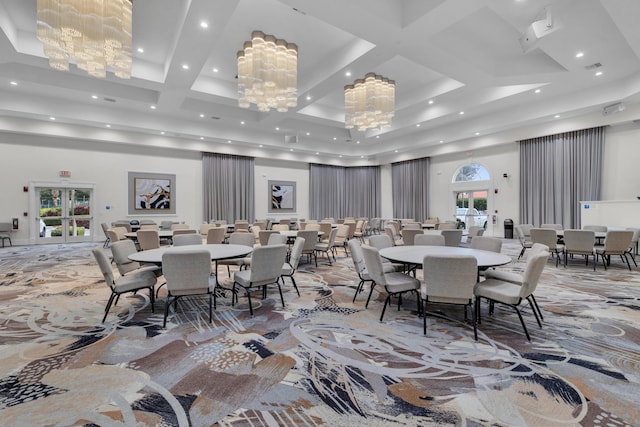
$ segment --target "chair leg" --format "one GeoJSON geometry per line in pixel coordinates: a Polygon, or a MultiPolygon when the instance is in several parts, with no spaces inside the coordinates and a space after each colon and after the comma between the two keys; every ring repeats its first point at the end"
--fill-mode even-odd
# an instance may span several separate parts
{"type": "MultiPolygon", "coordinates": [[[[276,281],[281,299],[282,304],[283,308],[285,307],[285,303],[284,300],[280,283],[277,281],[276,281]]],[[[265,287],[266,289],[266,286],[265,287]]]]}
{"type": "Polygon", "coordinates": [[[359,292],[361,292],[365,281],[361,279],[354,294],[354,296],[352,302],[355,303],[355,300],[359,292]]]}
{"type": "Polygon", "coordinates": [[[105,311],[104,316],[102,320],[102,323],[104,323],[111,307],[116,296],[116,294],[114,293],[112,293],[109,298],[108,302],[105,308],[105,311]]]}
{"type": "Polygon", "coordinates": [[[155,293],[154,288],[152,285],[149,289],[150,302],[152,307],[152,313],[155,313],[155,306],[154,308],[155,302],[155,293]]]}
{"type": "Polygon", "coordinates": [[[516,311],[517,315],[518,314],[521,324],[522,325],[526,336],[529,342],[530,340],[531,342],[530,336],[527,329],[522,316],[519,309],[515,306],[513,306],[516,311]]]}
{"type": "Polygon", "coordinates": [[[532,301],[528,296],[527,300],[529,303],[529,304],[531,307],[537,322],[540,328],[542,329],[542,325],[537,311],[534,304],[533,303],[532,301]]]}
{"type": "Polygon", "coordinates": [[[631,269],[628,257],[627,257],[626,253],[624,253],[620,255],[622,260],[626,261],[626,263],[628,267],[629,271],[631,271],[631,269]]]}
{"type": "Polygon", "coordinates": [[[384,303],[380,318],[380,321],[384,320],[383,319],[384,314],[386,309],[387,304],[391,302],[390,301],[391,294],[388,294],[385,300],[385,303],[384,303]]]}
{"type": "Polygon", "coordinates": [[[478,296],[476,296],[475,301],[474,308],[475,306],[475,313],[477,316],[477,324],[480,324],[481,322],[481,313],[480,306],[481,298],[478,296]]]}
{"type": "Polygon", "coordinates": [[[527,248],[523,247],[518,257],[519,260],[523,255],[526,249],[527,248]]]}
{"type": "Polygon", "coordinates": [[[253,312],[251,300],[250,293],[249,289],[245,289],[247,294],[248,302],[250,310],[250,315],[253,316],[253,312]]]}
{"type": "Polygon", "coordinates": [[[477,327],[477,317],[476,312],[477,308],[477,304],[474,303],[472,309],[473,322],[474,336],[474,340],[477,341],[478,341],[477,327]]]}
{"type": "Polygon", "coordinates": [[[372,297],[373,290],[376,284],[374,283],[376,282],[372,282],[370,292],[365,305],[365,308],[368,308],[368,305],[370,301],[371,295],[372,297]]]}
{"type": "MultiPolygon", "coordinates": [[[[293,276],[294,275],[292,275],[288,277],[290,277],[293,285],[298,295],[299,297],[300,295],[300,294],[295,280],[293,276]]],[[[283,281],[284,283],[284,279],[283,277],[283,281]]]]}
{"type": "Polygon", "coordinates": [[[209,322],[211,325],[212,321],[212,301],[214,297],[213,296],[213,292],[211,293],[209,293],[209,322]]]}
{"type": "Polygon", "coordinates": [[[427,318],[426,309],[426,299],[419,298],[419,302],[420,300],[422,304],[422,310],[423,322],[423,334],[426,335],[427,331],[427,321],[426,316],[427,318]]]}
{"type": "Polygon", "coordinates": [[[538,314],[541,320],[545,320],[544,319],[543,315],[538,305],[534,295],[530,295],[530,296],[538,312],[538,314]]]}
{"type": "Polygon", "coordinates": [[[166,322],[167,320],[170,303],[170,297],[168,294],[165,300],[164,318],[163,321],[163,329],[166,328],[166,322]]]}

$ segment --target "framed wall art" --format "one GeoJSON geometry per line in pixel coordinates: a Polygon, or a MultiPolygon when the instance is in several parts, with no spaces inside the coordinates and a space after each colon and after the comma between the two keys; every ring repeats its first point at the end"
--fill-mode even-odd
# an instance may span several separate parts
{"type": "Polygon", "coordinates": [[[149,173],[139,172],[128,172],[128,192],[129,196],[128,209],[129,215],[163,215],[176,213],[175,198],[175,186],[176,176],[173,174],[149,173]]]}
{"type": "Polygon", "coordinates": [[[296,182],[288,181],[273,181],[268,181],[269,206],[268,213],[292,213],[296,211],[296,182]]]}

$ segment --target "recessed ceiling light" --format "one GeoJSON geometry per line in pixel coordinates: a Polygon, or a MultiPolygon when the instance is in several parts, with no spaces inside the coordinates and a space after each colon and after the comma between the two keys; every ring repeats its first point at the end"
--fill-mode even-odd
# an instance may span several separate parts
{"type": "Polygon", "coordinates": [[[109,128],[112,126],[110,124],[106,124],[105,127],[109,128]]]}
{"type": "Polygon", "coordinates": [[[478,132],[476,132],[475,135],[478,136],[481,134],[478,132]]]}
{"type": "Polygon", "coordinates": [[[240,124],[243,125],[245,124],[245,121],[241,121],[240,124]]]}
{"type": "Polygon", "coordinates": [[[230,140],[228,140],[227,143],[230,144],[233,142],[230,140]]]}
{"type": "Polygon", "coordinates": [[[398,150],[394,150],[395,153],[398,153],[398,150]]]}
{"type": "Polygon", "coordinates": [[[204,118],[206,116],[204,114],[200,114],[199,116],[200,118],[204,118]]]}
{"type": "Polygon", "coordinates": [[[441,144],[445,142],[442,140],[439,141],[440,145],[441,144]]]}
{"type": "Polygon", "coordinates": [[[553,117],[556,118],[560,118],[560,116],[561,115],[557,114],[553,117]]]}
{"type": "Polygon", "coordinates": [[[380,135],[376,135],[376,139],[379,139],[380,137],[380,135]]]}
{"type": "Polygon", "coordinates": [[[278,131],[281,129],[279,127],[275,127],[275,130],[278,131]]]}
{"type": "Polygon", "coordinates": [[[314,153],[317,155],[319,155],[319,152],[314,153]]]}
{"type": "Polygon", "coordinates": [[[289,151],[292,152],[294,151],[291,147],[289,151]]]}
{"type": "Polygon", "coordinates": [[[198,139],[202,140],[206,139],[202,136],[198,139]]]}
{"type": "Polygon", "coordinates": [[[459,113],[460,115],[464,115],[466,113],[464,111],[460,111],[459,113]]]}
{"type": "Polygon", "coordinates": [[[142,53],[144,53],[144,48],[140,47],[138,49],[137,47],[137,52],[142,53]]]}
{"type": "Polygon", "coordinates": [[[263,145],[261,144],[260,143],[259,148],[263,148],[263,145]]]}
{"type": "Polygon", "coordinates": [[[19,84],[15,81],[11,81],[10,84],[14,86],[16,86],[19,84]]]}
{"type": "Polygon", "coordinates": [[[200,24],[200,27],[203,28],[208,28],[209,25],[208,24],[206,21],[202,21],[200,24]]]}
{"type": "Polygon", "coordinates": [[[360,158],[364,158],[364,155],[361,155],[360,158]]]}
{"type": "Polygon", "coordinates": [[[346,71],[345,74],[346,77],[349,77],[353,74],[349,71],[346,71]]]}
{"type": "Polygon", "coordinates": [[[160,133],[161,135],[165,135],[165,131],[161,131],[160,133]]]}
{"type": "Polygon", "coordinates": [[[340,155],[339,154],[339,158],[342,158],[344,156],[340,155]]]}
{"type": "Polygon", "coordinates": [[[576,53],[575,57],[578,58],[580,58],[584,56],[584,53],[583,52],[580,52],[576,53]]]}
{"type": "Polygon", "coordinates": [[[54,121],[57,119],[54,117],[49,117],[50,120],[54,121]]]}
{"type": "Polygon", "coordinates": [[[311,96],[309,95],[307,95],[306,98],[306,100],[311,100],[311,96]]]}
{"type": "Polygon", "coordinates": [[[98,96],[96,95],[92,95],[91,98],[94,99],[98,99],[98,96]]]}
{"type": "Polygon", "coordinates": [[[182,64],[182,68],[185,70],[188,70],[189,69],[189,65],[187,64],[182,64]]]}
{"type": "Polygon", "coordinates": [[[434,101],[433,100],[429,100],[428,103],[429,105],[430,103],[430,105],[434,103],[434,101]]]}
{"type": "Polygon", "coordinates": [[[418,123],[417,125],[416,123],[416,127],[420,127],[422,125],[418,123]]]}
{"type": "Polygon", "coordinates": [[[595,76],[600,76],[604,73],[601,71],[599,71],[595,73],[595,76]]]}
{"type": "Polygon", "coordinates": [[[361,141],[357,140],[359,141],[356,141],[356,144],[360,144],[361,141]]]}
{"type": "Polygon", "coordinates": [[[334,142],[336,139],[337,141],[337,137],[333,137],[334,142]]]}
{"type": "Polygon", "coordinates": [[[150,108],[151,109],[155,110],[157,108],[156,105],[151,105],[150,108]]]}
{"type": "Polygon", "coordinates": [[[537,94],[541,92],[541,89],[537,89],[533,92],[537,94]]]}
{"type": "Polygon", "coordinates": [[[211,70],[215,73],[218,73],[219,71],[219,69],[218,68],[214,68],[211,70]]]}
{"type": "Polygon", "coordinates": [[[311,135],[310,132],[306,132],[306,136],[310,136],[311,135]]]}

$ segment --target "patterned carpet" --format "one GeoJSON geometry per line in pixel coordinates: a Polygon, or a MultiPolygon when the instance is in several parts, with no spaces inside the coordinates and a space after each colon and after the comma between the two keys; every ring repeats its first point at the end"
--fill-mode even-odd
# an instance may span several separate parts
{"type": "MultiPolygon", "coordinates": [[[[91,244],[0,248],[0,426],[380,426],[616,426],[640,424],[640,271],[629,271],[617,259],[606,273],[601,266],[595,273],[576,258],[566,269],[549,260],[536,296],[544,315],[543,329],[539,329],[528,306],[522,311],[533,338],[528,342],[513,310],[499,305],[491,318],[484,303],[478,343],[473,340],[472,326],[464,322],[461,307],[429,306],[427,338],[422,333],[422,321],[415,313],[416,301],[405,297],[401,311],[393,304],[382,323],[378,321],[384,295],[376,294],[368,309],[363,308],[366,292],[351,302],[357,281],[350,258],[338,257],[337,265],[303,266],[295,276],[302,296],[298,297],[288,280],[284,288],[286,306],[283,310],[275,287],[250,318],[242,293],[239,307],[230,307],[230,298],[219,298],[213,324],[208,323],[205,299],[185,299],[171,315],[166,329],[162,329],[163,299],[152,314],[146,292],[121,299],[104,324],[100,323],[109,292],[90,253],[91,244]]],[[[506,241],[502,251],[515,258],[505,269],[521,271],[525,262],[515,260],[520,248],[515,241],[506,241]]],[[[221,268],[221,279],[229,280],[221,268]]]]}

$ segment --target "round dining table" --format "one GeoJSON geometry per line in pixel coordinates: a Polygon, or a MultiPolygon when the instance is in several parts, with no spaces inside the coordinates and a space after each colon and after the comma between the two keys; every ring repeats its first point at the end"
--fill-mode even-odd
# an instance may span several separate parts
{"type": "Polygon", "coordinates": [[[211,260],[215,262],[216,282],[218,281],[217,275],[218,267],[218,261],[228,259],[243,257],[251,253],[253,248],[245,245],[229,244],[205,244],[201,245],[165,246],[154,249],[136,252],[128,256],[130,260],[145,263],[162,264],[162,255],[168,251],[177,252],[182,252],[196,250],[207,250],[210,252],[211,260]]]}
{"type": "Polygon", "coordinates": [[[414,245],[407,245],[405,246],[397,246],[381,249],[379,252],[381,256],[393,262],[416,265],[422,265],[424,256],[427,255],[471,255],[475,257],[477,261],[478,268],[483,269],[507,264],[512,261],[511,257],[500,253],[476,249],[460,247],[438,246],[414,245]]]}
{"type": "MultiPolygon", "coordinates": [[[[158,234],[160,239],[169,239],[173,237],[173,231],[171,230],[158,230],[158,234]]],[[[136,240],[137,238],[137,232],[126,232],[128,233],[124,233],[124,236],[130,239],[132,239],[136,240]]]]}

